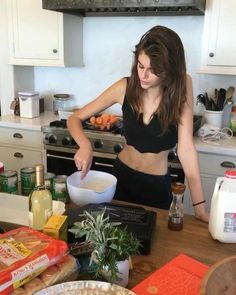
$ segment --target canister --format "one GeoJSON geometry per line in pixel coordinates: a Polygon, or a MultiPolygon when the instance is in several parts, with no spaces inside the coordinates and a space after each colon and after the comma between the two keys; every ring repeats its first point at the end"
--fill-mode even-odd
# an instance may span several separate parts
{"type": "Polygon", "coordinates": [[[23,167],[25,168],[21,168],[20,172],[21,182],[21,189],[22,195],[24,195],[28,196],[35,186],[36,180],[36,176],[35,167],[23,167]]]}
{"type": "Polygon", "coordinates": [[[61,111],[62,111],[68,108],[69,106],[69,102],[71,99],[70,95],[68,94],[56,94],[54,95],[53,106],[53,110],[55,114],[58,114],[60,110],[61,111]]]}
{"type": "Polygon", "coordinates": [[[52,192],[53,200],[63,201],[61,202],[68,203],[69,201],[69,197],[68,193],[66,179],[67,181],[67,176],[65,175],[57,175],[57,176],[53,178],[53,190],[52,192]]]}
{"type": "Polygon", "coordinates": [[[30,91],[28,92],[18,92],[20,104],[20,117],[27,118],[31,118],[38,117],[40,112],[39,111],[39,93],[34,91],[30,91]]]}
{"type": "Polygon", "coordinates": [[[18,192],[18,180],[17,171],[11,170],[7,170],[5,171],[0,173],[0,191],[3,192],[11,194],[17,194],[18,192]]]}

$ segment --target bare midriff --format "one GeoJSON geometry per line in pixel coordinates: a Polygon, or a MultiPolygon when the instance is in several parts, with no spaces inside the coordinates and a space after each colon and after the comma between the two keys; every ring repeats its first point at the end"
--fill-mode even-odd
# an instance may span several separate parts
{"type": "Polygon", "coordinates": [[[157,175],[164,175],[167,173],[168,167],[168,156],[169,150],[160,152],[158,153],[141,153],[138,151],[133,147],[129,145],[126,145],[122,151],[120,153],[118,157],[122,162],[131,168],[138,171],[150,174],[157,175]]]}

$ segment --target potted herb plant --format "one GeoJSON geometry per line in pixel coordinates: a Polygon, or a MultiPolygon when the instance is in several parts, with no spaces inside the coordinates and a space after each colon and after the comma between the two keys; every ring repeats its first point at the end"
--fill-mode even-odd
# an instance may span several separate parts
{"type": "Polygon", "coordinates": [[[124,287],[127,285],[129,273],[129,258],[131,255],[138,254],[139,247],[141,246],[140,241],[130,232],[118,225],[122,224],[118,222],[110,222],[110,218],[106,213],[106,207],[102,211],[94,213],[90,213],[86,210],[82,215],[82,221],[75,222],[73,226],[70,230],[78,238],[85,236],[85,240],[93,244],[93,251],[90,258],[90,265],[94,262],[95,278],[103,276],[109,282],[118,284],[124,287]],[[120,265],[125,265],[125,270],[119,270],[120,265]],[[122,276],[126,274],[126,278],[122,276]]]}

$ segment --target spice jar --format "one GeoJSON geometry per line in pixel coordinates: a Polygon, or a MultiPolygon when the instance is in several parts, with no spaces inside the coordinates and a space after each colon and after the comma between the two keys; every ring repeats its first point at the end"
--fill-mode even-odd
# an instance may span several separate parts
{"type": "Polygon", "coordinates": [[[179,231],[183,229],[183,217],[184,213],[183,206],[183,195],[186,187],[183,183],[177,182],[171,184],[171,188],[173,197],[172,202],[170,206],[169,213],[168,227],[170,230],[179,231]]]}

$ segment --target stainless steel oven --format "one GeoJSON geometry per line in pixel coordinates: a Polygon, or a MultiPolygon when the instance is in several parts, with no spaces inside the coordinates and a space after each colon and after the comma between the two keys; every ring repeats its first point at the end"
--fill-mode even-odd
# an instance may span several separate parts
{"type": "MultiPolygon", "coordinates": [[[[74,154],[76,150],[68,150],[61,148],[53,149],[52,150],[50,146],[44,146],[47,150],[47,171],[55,173],[57,175],[61,174],[68,175],[69,175],[77,171],[77,167],[75,166],[74,159],[74,154]]],[[[105,172],[112,173],[113,164],[115,159],[114,155],[110,156],[109,154],[101,153],[94,152],[93,157],[93,161],[91,167],[92,170],[104,171],[105,172]]]]}

